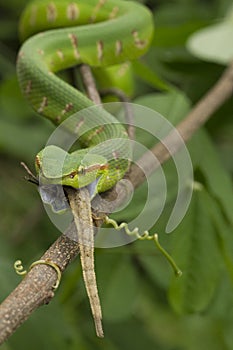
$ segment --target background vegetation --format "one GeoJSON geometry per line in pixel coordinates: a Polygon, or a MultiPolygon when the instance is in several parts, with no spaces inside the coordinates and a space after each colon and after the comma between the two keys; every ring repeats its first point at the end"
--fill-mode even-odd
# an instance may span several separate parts
{"type": "MultiPolygon", "coordinates": [[[[77,349],[118,349],[199,350],[203,349],[224,350],[233,349],[233,219],[232,214],[233,128],[232,119],[233,103],[231,99],[221,107],[202,130],[197,133],[188,145],[194,168],[195,180],[202,185],[202,190],[194,192],[189,211],[180,226],[170,235],[163,234],[167,216],[171,207],[173,192],[171,192],[164,214],[156,225],[156,229],[164,246],[170,251],[183,271],[183,277],[178,280],[174,278],[168,265],[150,242],[137,242],[120,248],[96,250],[96,271],[104,317],[105,340],[96,339],[87,297],[83,284],[79,260],[75,261],[64,274],[61,285],[53,301],[48,305],[38,310],[9,340],[2,349],[77,349]]],[[[23,179],[24,173],[19,164],[23,159],[32,169],[34,156],[43,147],[54,126],[35,115],[22,97],[18,85],[15,72],[16,55],[20,45],[17,35],[18,18],[27,1],[0,0],[1,29],[0,34],[0,64],[1,70],[0,93],[0,294],[1,301],[12,291],[20,280],[13,270],[13,263],[18,257],[27,262],[35,261],[60,234],[53,225],[45,213],[35,186],[29,184],[23,179]]],[[[225,68],[226,61],[219,59],[217,51],[216,56],[197,58],[187,50],[186,43],[191,34],[202,28],[226,21],[224,17],[230,14],[231,0],[151,0],[145,3],[154,11],[156,32],[151,49],[142,62],[133,64],[136,81],[136,102],[154,108],[175,124],[183,118],[190,109],[217,80],[225,68]]],[[[177,179],[172,160],[163,167],[171,190],[177,179]]],[[[144,189],[138,191],[133,208],[124,214],[124,221],[134,216],[144,189]]],[[[233,44],[223,36],[222,41],[226,43],[226,50],[233,44]]],[[[207,36],[206,53],[209,51],[207,36]]],[[[228,20],[233,29],[233,21],[228,20]]]]}

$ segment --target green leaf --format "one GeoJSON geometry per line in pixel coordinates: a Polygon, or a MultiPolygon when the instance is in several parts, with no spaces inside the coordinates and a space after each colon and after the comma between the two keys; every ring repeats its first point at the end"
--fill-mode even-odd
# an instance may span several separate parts
{"type": "Polygon", "coordinates": [[[139,287],[137,278],[134,267],[133,267],[129,258],[125,257],[116,263],[111,271],[111,273],[106,280],[101,284],[102,293],[102,303],[104,318],[107,320],[115,321],[124,320],[132,314],[139,287]],[[103,287],[103,283],[106,285],[103,287]]]}
{"type": "MultiPolygon", "coordinates": [[[[0,283],[1,287],[0,292],[0,300],[3,301],[14,288],[21,278],[18,276],[16,274],[13,266],[14,262],[7,258],[3,257],[3,254],[1,254],[0,267],[0,283]]],[[[1,245],[5,243],[1,241],[1,245]]]]}
{"type": "MultiPolygon", "coordinates": [[[[15,58],[10,50],[4,45],[0,42],[0,63],[1,71],[0,76],[2,80],[2,77],[7,78],[11,77],[15,72],[15,64],[14,60],[15,58]]],[[[2,86],[2,83],[1,84],[2,86]]]]}
{"type": "MultiPolygon", "coordinates": [[[[2,81],[0,87],[0,101],[1,119],[6,119],[10,122],[11,121],[17,122],[18,121],[22,123],[23,120],[30,118],[32,114],[36,115],[35,114],[30,106],[26,102],[20,90],[18,81],[14,74],[9,76],[10,72],[11,71],[7,71],[3,73],[8,75],[7,79],[2,81]]],[[[15,73],[15,66],[13,66],[12,69],[15,73]]],[[[9,59],[8,62],[9,64],[9,59]]]]}
{"type": "Polygon", "coordinates": [[[189,144],[189,149],[193,163],[194,169],[199,169],[201,173],[204,177],[204,181],[207,188],[210,193],[218,200],[221,205],[223,210],[229,221],[233,224],[232,207],[233,209],[233,195],[232,184],[230,176],[227,172],[220,160],[215,148],[210,138],[203,128],[193,137],[189,144]]]}
{"type": "MultiPolygon", "coordinates": [[[[204,21],[208,20],[212,18],[214,14],[214,7],[211,3],[205,2],[198,2],[195,0],[176,0],[172,2],[161,1],[159,5],[156,9],[154,14],[155,18],[155,26],[160,29],[161,25],[165,26],[169,28],[173,27],[175,31],[179,26],[187,25],[191,23],[195,23],[197,21],[204,21]]],[[[157,35],[157,31],[155,37],[155,39],[157,35]]]]}
{"type": "Polygon", "coordinates": [[[169,292],[169,297],[172,307],[179,313],[190,313],[202,311],[208,306],[213,296],[217,284],[219,273],[219,258],[218,243],[212,221],[206,208],[207,204],[206,198],[204,194],[204,189],[199,191],[195,191],[188,212],[179,227],[173,234],[175,240],[174,245],[174,252],[171,254],[184,274],[179,278],[173,278],[169,292]]]}
{"type": "Polygon", "coordinates": [[[191,22],[187,22],[176,26],[172,25],[161,26],[157,28],[156,29],[156,36],[154,37],[153,44],[154,47],[159,48],[157,47],[164,48],[168,48],[169,52],[167,52],[168,57],[171,50],[176,47],[183,46],[190,35],[201,27],[206,22],[198,21],[192,22],[194,21],[191,22]]]}
{"type": "Polygon", "coordinates": [[[232,43],[233,31],[233,6],[227,14],[227,17],[222,22],[215,25],[210,26],[197,32],[190,37],[187,43],[187,48],[193,55],[205,60],[214,62],[222,64],[228,64],[232,61],[233,57],[233,47],[232,43]]]}
{"type": "MultiPolygon", "coordinates": [[[[185,94],[178,90],[174,90],[167,93],[153,93],[142,96],[135,99],[133,102],[139,104],[152,109],[159,113],[167,119],[174,125],[175,125],[184,118],[190,109],[191,103],[185,94]]],[[[146,141],[147,137],[145,140],[146,141]]]]}
{"type": "Polygon", "coordinates": [[[66,349],[85,349],[82,340],[82,334],[80,329],[80,325],[74,329],[69,319],[65,318],[65,314],[61,305],[55,300],[47,306],[44,306],[36,311],[30,318],[30,321],[25,323],[8,341],[9,345],[11,345],[13,349],[29,349],[33,348],[34,350],[47,349],[55,349],[59,350],[66,349]]]}
{"type": "MultiPolygon", "coordinates": [[[[176,125],[188,112],[190,108],[190,101],[183,93],[174,90],[174,91],[167,93],[152,93],[138,98],[134,100],[134,103],[147,107],[160,113],[174,125],[176,125]]],[[[112,216],[115,220],[128,221],[139,214],[143,208],[148,198],[147,193],[147,186],[146,182],[144,184],[134,191],[134,196],[126,210],[118,212],[112,216]]],[[[163,178],[160,174],[164,171],[166,177],[167,191],[167,202],[174,198],[177,193],[177,171],[175,166],[172,161],[168,161],[163,167],[161,172],[158,171],[151,176],[153,176],[154,186],[158,189],[163,188],[163,178]]],[[[136,130],[136,141],[148,148],[150,148],[158,142],[157,138],[141,129],[136,130]]],[[[159,208],[161,208],[161,202],[163,199],[164,192],[158,190],[153,198],[151,197],[150,207],[149,210],[151,211],[150,216],[158,212],[159,208]]],[[[152,125],[151,130],[155,127],[152,125]]]]}
{"type": "Polygon", "coordinates": [[[162,255],[150,241],[151,246],[149,251],[147,249],[147,253],[143,253],[143,242],[140,242],[142,249],[142,251],[139,257],[139,259],[142,265],[147,272],[150,277],[155,283],[157,285],[158,285],[165,290],[168,288],[168,284],[169,280],[168,275],[170,271],[169,268],[171,267],[166,264],[166,261],[162,255]],[[150,252],[150,251],[153,247],[154,251],[150,252]]]}
{"type": "Polygon", "coordinates": [[[6,154],[10,154],[19,158],[25,161],[31,161],[43,146],[45,141],[49,136],[49,126],[46,133],[46,128],[39,128],[37,129],[31,126],[25,127],[25,125],[15,125],[6,121],[0,121],[0,150],[6,154]]]}
{"type": "Polygon", "coordinates": [[[233,253],[232,255],[233,249],[233,225],[229,224],[225,219],[222,212],[221,208],[217,202],[207,193],[205,193],[207,205],[206,207],[209,212],[218,234],[219,238],[220,245],[224,260],[232,281],[233,283],[233,253]]]}
{"type": "Polygon", "coordinates": [[[135,61],[132,63],[135,74],[139,77],[144,81],[153,87],[154,87],[157,89],[165,91],[169,91],[172,89],[171,85],[170,85],[160,78],[150,67],[139,61],[135,61]]]}
{"type": "Polygon", "coordinates": [[[1,116],[0,121],[0,151],[20,158],[25,161],[31,160],[34,156],[42,147],[54,128],[51,123],[47,120],[37,117],[31,108],[26,103],[20,91],[15,75],[11,75],[9,79],[3,81],[0,86],[0,112],[1,116]],[[14,99],[12,101],[12,95],[14,99]]]}

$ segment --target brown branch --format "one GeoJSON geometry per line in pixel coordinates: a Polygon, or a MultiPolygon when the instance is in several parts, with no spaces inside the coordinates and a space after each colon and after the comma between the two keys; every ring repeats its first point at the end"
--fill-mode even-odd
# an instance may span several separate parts
{"type": "MultiPolygon", "coordinates": [[[[0,307],[0,345],[29,317],[31,313],[41,305],[48,303],[54,295],[52,288],[57,278],[57,274],[55,270],[49,266],[45,265],[36,265],[28,274],[18,286],[5,300],[0,307]]],[[[222,76],[212,89],[207,93],[193,109],[189,114],[177,127],[177,128],[186,143],[191,137],[226,100],[229,99],[233,92],[233,63],[226,70],[222,76]]],[[[42,258],[49,259],[59,265],[62,273],[67,266],[78,254],[78,246],[75,240],[76,230],[72,225],[66,233],[59,238],[48,250],[42,258]]],[[[130,170],[127,176],[130,181],[137,187],[145,180],[139,168],[133,165],[130,170]]],[[[162,165],[171,155],[163,145],[159,142],[152,150],[162,165]]],[[[121,185],[118,192],[118,202],[124,200],[127,190],[127,186],[121,185]]],[[[173,134],[166,136],[166,141],[173,146],[174,152],[178,150],[181,145],[173,144],[173,134]]],[[[114,196],[114,190],[105,194],[105,198],[111,200],[114,196]]],[[[147,162],[147,157],[143,156],[140,161],[147,162]]],[[[150,171],[155,170],[152,164],[147,164],[148,167],[152,167],[150,171]]]]}
{"type": "MultiPolygon", "coordinates": [[[[54,296],[53,287],[57,278],[57,273],[53,268],[47,265],[37,265],[29,271],[25,278],[21,282],[3,302],[0,307],[0,344],[7,340],[10,335],[24,322],[25,322],[32,313],[35,310],[40,306],[49,303],[54,296]]],[[[57,264],[60,268],[61,272],[63,272],[67,266],[77,255],[79,253],[77,242],[71,238],[76,234],[76,228],[72,225],[67,233],[68,234],[61,235],[45,253],[41,259],[45,260],[48,259],[57,264]]]]}
{"type": "MultiPolygon", "coordinates": [[[[190,140],[193,135],[213,114],[220,106],[232,96],[233,92],[233,62],[232,62],[217,82],[197,104],[193,108],[183,121],[180,122],[176,127],[177,130],[185,143],[190,140]]],[[[151,173],[156,170],[157,167],[166,161],[182,147],[183,143],[177,142],[176,132],[172,132],[166,136],[164,140],[155,145],[150,151],[154,154],[158,161],[157,163],[150,163],[147,152],[142,156],[138,162],[139,165],[145,166],[151,173]],[[172,154],[167,150],[172,148],[172,154]],[[168,147],[168,148],[164,146],[165,143],[168,147]]],[[[135,188],[141,185],[145,181],[145,176],[140,167],[133,164],[127,176],[130,180],[135,188]]]]}
{"type": "Polygon", "coordinates": [[[125,110],[125,118],[127,125],[127,132],[130,139],[133,140],[135,139],[135,131],[134,120],[133,111],[130,103],[131,101],[123,91],[117,88],[110,88],[106,89],[100,90],[101,96],[105,97],[104,96],[112,95],[116,96],[119,100],[120,101],[124,103],[123,106],[125,110]]]}
{"type": "Polygon", "coordinates": [[[82,76],[83,82],[87,91],[87,94],[88,96],[95,104],[100,105],[101,105],[101,101],[100,96],[96,87],[95,81],[92,74],[90,66],[86,65],[87,64],[82,64],[80,68],[80,71],[82,76]]]}
{"type": "MultiPolygon", "coordinates": [[[[188,115],[176,127],[176,131],[178,131],[184,141],[187,142],[193,135],[213,114],[218,108],[232,96],[233,92],[233,61],[225,70],[220,78],[216,83],[192,109],[188,115]]],[[[125,178],[129,180],[135,189],[138,187],[145,181],[145,174],[141,169],[147,169],[147,175],[148,175],[157,169],[160,165],[164,163],[182,147],[183,143],[177,142],[176,132],[172,132],[165,137],[163,141],[158,143],[149,151],[144,153],[142,157],[137,162],[137,164],[132,164],[125,178]],[[158,162],[151,161],[150,151],[154,154],[158,161],[158,162]],[[168,148],[173,151],[172,153],[168,152],[168,148]],[[165,143],[168,147],[164,147],[165,143]]],[[[93,203],[96,211],[103,212],[107,209],[105,204],[107,200],[109,213],[113,211],[115,207],[120,206],[121,204],[127,196],[128,190],[127,184],[119,182],[117,190],[117,197],[114,189],[102,194],[104,202],[94,200],[93,203]]],[[[101,225],[101,219],[98,225],[101,225]]]]}

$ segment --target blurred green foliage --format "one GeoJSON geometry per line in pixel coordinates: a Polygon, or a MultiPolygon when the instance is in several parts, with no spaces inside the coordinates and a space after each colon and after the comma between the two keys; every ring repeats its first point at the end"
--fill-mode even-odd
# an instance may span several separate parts
{"type": "MultiPolygon", "coordinates": [[[[179,227],[170,235],[163,234],[175,194],[176,174],[172,160],[163,166],[169,188],[167,205],[154,229],[159,233],[160,241],[173,255],[183,271],[183,275],[179,280],[174,277],[164,259],[150,242],[137,242],[120,248],[96,250],[96,267],[98,284],[103,307],[105,340],[96,339],[89,306],[82,279],[80,264],[76,259],[63,276],[61,285],[53,301],[33,314],[29,320],[12,336],[2,349],[83,349],[132,349],[185,350],[233,350],[233,215],[232,179],[233,163],[232,155],[233,147],[232,99],[221,107],[202,130],[195,135],[188,145],[193,164],[195,179],[200,185],[194,192],[189,210],[179,227]]],[[[27,1],[0,0],[0,65],[1,69],[0,94],[0,204],[1,211],[0,228],[0,300],[4,299],[17,284],[19,277],[13,272],[13,264],[17,257],[28,263],[36,260],[60,234],[49,220],[45,213],[35,186],[28,183],[23,179],[25,175],[19,164],[23,160],[32,168],[35,154],[42,148],[54,127],[48,122],[37,117],[27,105],[19,90],[15,72],[16,55],[20,45],[17,35],[18,18],[27,1]]],[[[144,59],[133,65],[136,81],[136,95],[135,102],[158,111],[175,124],[185,117],[191,107],[217,80],[225,68],[213,59],[206,60],[194,57],[188,50],[186,44],[189,37],[197,31],[222,21],[230,9],[231,0],[144,0],[154,13],[156,31],[151,49],[144,59]]],[[[142,200],[146,195],[146,185],[135,192],[134,203],[117,218],[126,221],[138,214],[142,200]]],[[[137,135],[139,141],[151,146],[147,136],[137,135]]],[[[233,44],[225,42],[226,47],[233,44]]]]}

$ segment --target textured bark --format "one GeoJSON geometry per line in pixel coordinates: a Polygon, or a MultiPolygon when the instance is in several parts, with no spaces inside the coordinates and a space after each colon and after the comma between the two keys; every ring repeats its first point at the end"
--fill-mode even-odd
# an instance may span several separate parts
{"type": "MultiPolygon", "coordinates": [[[[47,265],[37,265],[31,269],[21,282],[8,297],[4,300],[0,306],[0,345],[24,322],[25,322],[32,313],[35,310],[40,306],[49,303],[54,296],[54,292],[53,287],[57,280],[57,273],[53,268],[47,265]]],[[[52,261],[59,266],[62,273],[69,263],[77,256],[79,249],[77,242],[65,235],[61,235],[52,245],[41,258],[43,260],[48,260],[52,261]]],[[[72,236],[76,235],[76,228],[72,225],[67,233],[72,236]]]]}

